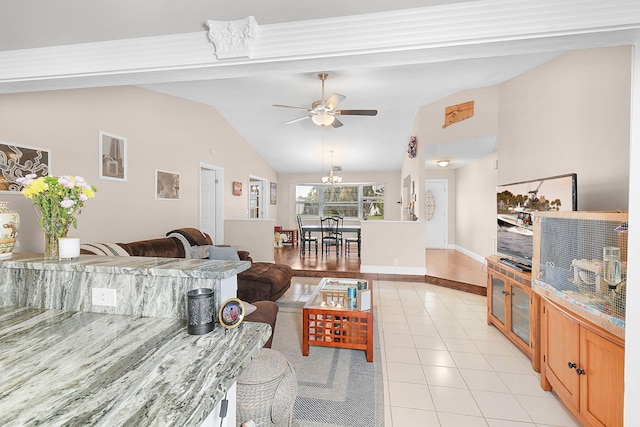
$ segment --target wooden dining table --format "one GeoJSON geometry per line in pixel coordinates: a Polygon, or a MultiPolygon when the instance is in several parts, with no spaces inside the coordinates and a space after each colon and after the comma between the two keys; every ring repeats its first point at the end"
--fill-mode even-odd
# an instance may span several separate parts
{"type": "MultiPolygon", "coordinates": [[[[338,231],[344,233],[356,233],[358,242],[358,258],[361,254],[361,225],[342,225],[338,227],[338,231]]],[[[321,233],[322,229],[321,225],[317,224],[310,224],[306,225],[301,225],[301,231],[304,237],[311,237],[311,233],[321,233]]],[[[301,250],[302,254],[305,255],[305,246],[303,243],[301,250]]]]}

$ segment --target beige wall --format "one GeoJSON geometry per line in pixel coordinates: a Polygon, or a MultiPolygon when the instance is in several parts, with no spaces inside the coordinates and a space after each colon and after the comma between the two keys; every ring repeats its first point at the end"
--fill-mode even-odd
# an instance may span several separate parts
{"type": "Polygon", "coordinates": [[[424,236],[424,224],[420,222],[404,221],[362,221],[361,272],[366,273],[392,274],[425,275],[426,270],[423,239],[416,240],[416,236],[424,236]]]}
{"type": "MultiPolygon", "coordinates": [[[[81,237],[83,242],[110,241],[125,242],[162,236],[175,227],[199,227],[199,167],[201,162],[224,168],[225,184],[225,218],[246,218],[247,197],[231,197],[231,181],[242,181],[246,192],[249,174],[261,176],[277,183],[277,174],[212,107],[134,87],[103,88],[0,95],[0,141],[51,149],[52,155],[52,171],[53,175],[70,174],[84,176],[87,181],[98,187],[97,197],[86,204],[78,220],[78,230],[71,230],[69,235],[81,237]],[[98,180],[98,136],[100,130],[128,138],[128,181],[124,182],[98,180]],[[155,200],[155,168],[179,173],[181,181],[180,201],[155,200]]],[[[19,194],[3,194],[0,199],[8,201],[21,214],[22,223],[18,251],[42,251],[43,239],[34,210],[29,201],[19,194]]],[[[270,206],[269,212],[274,219],[277,215],[277,206],[270,206]]]]}
{"type": "Polygon", "coordinates": [[[232,220],[228,219],[224,221],[225,235],[225,244],[237,246],[241,249],[249,251],[250,255],[254,262],[274,262],[274,232],[275,220],[247,219],[232,220]]]}
{"type": "Polygon", "coordinates": [[[498,183],[508,183],[574,172],[578,174],[578,210],[628,210],[631,73],[631,47],[619,47],[576,51],[565,54],[500,85],[498,148],[498,183]]]}
{"type": "Polygon", "coordinates": [[[456,177],[456,206],[460,207],[455,213],[456,231],[456,248],[483,262],[483,258],[494,253],[496,233],[496,187],[497,171],[495,167],[496,154],[493,153],[466,166],[457,170],[456,177]]]}

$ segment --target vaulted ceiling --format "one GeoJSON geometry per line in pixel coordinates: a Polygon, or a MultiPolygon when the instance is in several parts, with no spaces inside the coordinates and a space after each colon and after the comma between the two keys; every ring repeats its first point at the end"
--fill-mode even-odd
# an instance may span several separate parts
{"type": "MultiPolygon", "coordinates": [[[[296,0],[191,0],[187,3],[176,0],[117,0],[113,1],[59,0],[52,2],[25,0],[14,2],[0,1],[0,93],[127,84],[133,84],[214,106],[280,174],[326,170],[330,150],[335,151],[335,160],[346,172],[399,170],[418,108],[456,92],[501,83],[568,50],[630,43],[637,38],[640,11],[633,1],[621,1],[615,11],[601,0],[573,0],[569,2],[509,0],[470,1],[374,0],[303,2],[296,0]],[[341,128],[320,128],[307,119],[284,126],[284,122],[304,115],[303,111],[272,107],[272,103],[306,107],[321,97],[318,72],[329,72],[326,94],[337,92],[347,97],[339,106],[344,109],[378,109],[376,117],[345,116],[341,128]],[[253,54],[247,58],[216,59],[214,46],[207,38],[206,20],[231,21],[254,15],[258,25],[253,54]]],[[[450,147],[452,156],[473,158],[473,149],[461,142],[450,147]]],[[[447,147],[439,147],[437,156],[446,155],[447,147]]]]}

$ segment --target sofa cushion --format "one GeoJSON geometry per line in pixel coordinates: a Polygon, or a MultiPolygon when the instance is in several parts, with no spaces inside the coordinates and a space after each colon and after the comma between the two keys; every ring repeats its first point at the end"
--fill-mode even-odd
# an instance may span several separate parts
{"type": "Polygon", "coordinates": [[[237,278],[238,282],[238,298],[251,303],[262,300],[268,300],[275,301],[286,292],[286,290],[290,287],[293,271],[291,267],[287,265],[262,262],[256,262],[252,264],[251,268],[238,274],[237,278]]]}
{"type": "Polygon", "coordinates": [[[127,243],[119,243],[130,255],[135,256],[180,258],[185,258],[185,248],[179,239],[172,237],[162,238],[138,241],[127,243]]]}
{"type": "Polygon", "coordinates": [[[244,321],[266,323],[270,325],[272,329],[270,337],[264,345],[263,348],[271,348],[274,333],[275,329],[277,316],[279,309],[278,305],[276,303],[269,301],[258,301],[253,303],[256,309],[252,313],[245,314],[244,321]]]}
{"type": "Polygon", "coordinates": [[[238,253],[238,246],[209,246],[209,259],[214,260],[240,260],[238,253]]]}

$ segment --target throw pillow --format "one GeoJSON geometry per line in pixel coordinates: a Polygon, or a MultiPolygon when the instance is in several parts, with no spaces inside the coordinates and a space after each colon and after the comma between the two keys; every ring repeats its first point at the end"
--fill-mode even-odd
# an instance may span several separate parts
{"type": "Polygon", "coordinates": [[[190,249],[191,254],[191,258],[201,259],[205,259],[209,258],[209,252],[210,245],[204,245],[200,246],[192,246],[190,249]]]}
{"type": "Polygon", "coordinates": [[[238,246],[211,246],[209,249],[209,259],[214,260],[239,260],[238,252],[238,246]]]}

